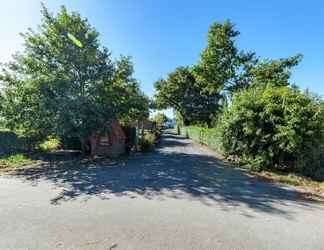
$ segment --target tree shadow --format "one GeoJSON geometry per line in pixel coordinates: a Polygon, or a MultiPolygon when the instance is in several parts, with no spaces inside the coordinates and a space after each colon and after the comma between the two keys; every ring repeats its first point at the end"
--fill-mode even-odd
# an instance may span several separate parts
{"type": "Polygon", "coordinates": [[[58,205],[64,202],[78,198],[88,199],[92,197],[97,197],[103,199],[109,199],[119,196],[127,196],[131,198],[143,197],[147,199],[157,199],[162,200],[166,198],[185,199],[201,202],[208,206],[212,206],[216,204],[224,209],[229,209],[244,205],[255,211],[281,215],[291,219],[293,213],[286,208],[292,202],[297,205],[311,210],[313,205],[299,199],[299,193],[291,189],[258,180],[237,169],[232,168],[222,161],[212,156],[203,155],[198,152],[174,151],[171,147],[178,146],[185,146],[189,144],[189,140],[168,134],[163,136],[162,144],[155,152],[106,162],[85,162],[81,160],[75,161],[59,161],[49,162],[40,167],[17,170],[13,175],[36,185],[43,180],[50,181],[56,187],[62,188],[62,192],[58,196],[51,199],[52,204],[58,205]]]}
{"type": "Polygon", "coordinates": [[[13,153],[25,153],[29,151],[31,143],[30,141],[27,137],[19,136],[15,133],[11,131],[2,129],[0,127],[0,157],[3,156],[8,156],[13,153]]]}

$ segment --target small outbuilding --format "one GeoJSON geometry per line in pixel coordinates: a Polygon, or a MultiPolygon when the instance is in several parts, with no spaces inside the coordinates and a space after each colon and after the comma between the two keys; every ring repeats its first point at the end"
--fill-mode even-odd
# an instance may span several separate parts
{"type": "Polygon", "coordinates": [[[90,139],[91,147],[91,154],[94,155],[102,155],[112,157],[116,157],[121,155],[125,153],[125,149],[126,137],[125,133],[120,125],[117,120],[113,120],[110,125],[110,127],[109,132],[105,133],[96,132],[90,139]]]}

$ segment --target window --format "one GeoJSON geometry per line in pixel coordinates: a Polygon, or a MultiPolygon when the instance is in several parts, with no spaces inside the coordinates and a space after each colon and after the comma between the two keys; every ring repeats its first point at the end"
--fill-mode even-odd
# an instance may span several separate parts
{"type": "Polygon", "coordinates": [[[107,135],[105,136],[101,136],[99,141],[99,145],[102,146],[109,146],[110,144],[109,136],[107,135]]]}

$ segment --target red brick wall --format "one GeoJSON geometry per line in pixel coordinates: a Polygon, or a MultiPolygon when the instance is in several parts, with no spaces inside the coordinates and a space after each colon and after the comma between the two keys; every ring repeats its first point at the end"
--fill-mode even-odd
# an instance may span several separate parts
{"type": "Polygon", "coordinates": [[[116,119],[111,122],[111,130],[108,135],[107,133],[106,138],[105,138],[98,133],[97,133],[93,136],[90,138],[91,144],[91,154],[94,155],[106,155],[112,157],[116,157],[124,153],[125,153],[125,146],[126,136],[123,130],[116,119]],[[101,141],[102,138],[107,139],[104,144],[101,141]]]}
{"type": "Polygon", "coordinates": [[[100,142],[100,135],[97,135],[91,138],[91,154],[94,155],[103,155],[111,157],[115,157],[120,156],[120,155],[125,153],[125,139],[119,139],[111,141],[110,139],[110,145],[101,145],[100,142]]]}

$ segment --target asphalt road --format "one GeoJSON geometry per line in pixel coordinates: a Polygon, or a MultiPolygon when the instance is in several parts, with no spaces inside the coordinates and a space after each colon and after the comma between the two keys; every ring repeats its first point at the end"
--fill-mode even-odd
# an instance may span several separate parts
{"type": "Polygon", "coordinates": [[[291,188],[275,185],[249,177],[245,173],[230,167],[216,158],[207,150],[173,134],[165,134],[159,149],[152,153],[134,156],[127,159],[122,159],[99,165],[91,164],[70,164],[62,163],[41,168],[33,168],[12,174],[0,174],[0,249],[137,249],[141,250],[170,249],[324,249],[324,206],[300,200],[298,194],[291,188]]]}

